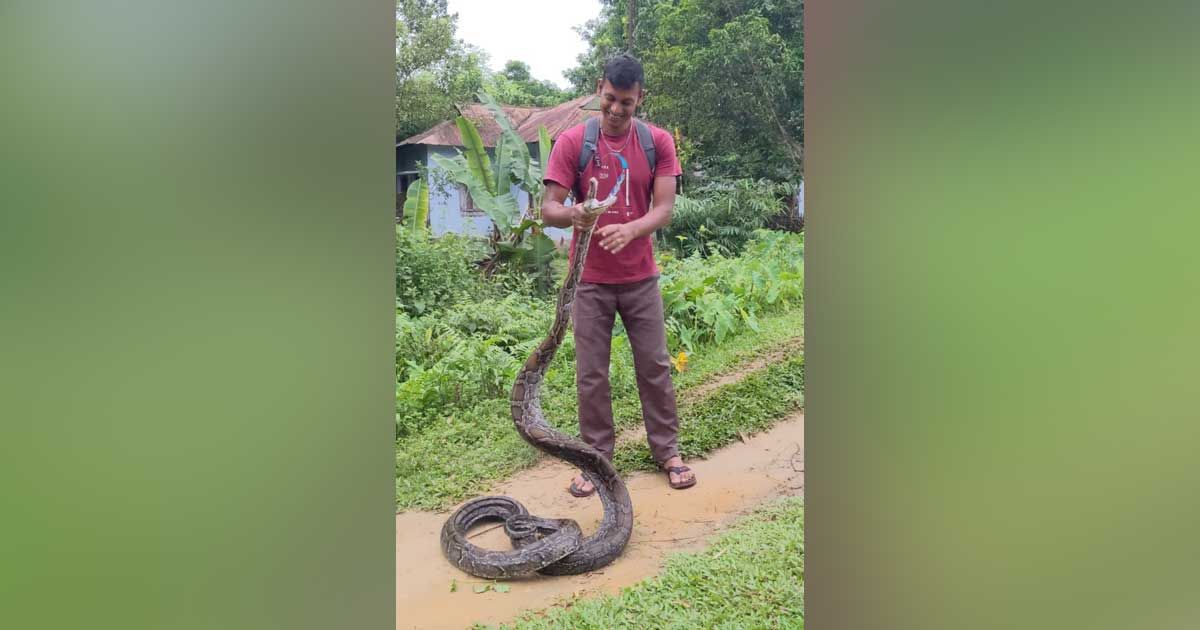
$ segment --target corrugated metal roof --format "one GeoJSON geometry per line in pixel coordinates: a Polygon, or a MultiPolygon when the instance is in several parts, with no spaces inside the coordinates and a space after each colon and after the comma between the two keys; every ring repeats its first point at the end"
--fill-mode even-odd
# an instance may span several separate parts
{"type": "Polygon", "coordinates": [[[536,141],[539,126],[545,126],[552,140],[556,139],[563,132],[595,115],[595,111],[590,111],[584,108],[589,102],[595,99],[595,94],[588,94],[547,109],[540,110],[532,114],[518,130],[522,132],[523,137],[526,130],[532,134],[533,141],[536,141]]]}
{"type": "MultiPolygon", "coordinates": [[[[593,94],[588,94],[550,108],[514,107],[502,107],[519,135],[528,143],[538,142],[538,127],[544,125],[553,141],[561,133],[595,115],[595,109],[586,109],[597,97],[593,94]]],[[[461,136],[455,121],[446,121],[424,132],[401,141],[397,145],[419,144],[463,146],[461,136]]],[[[501,133],[501,129],[483,104],[471,104],[463,107],[463,115],[475,123],[486,146],[493,147],[501,133]]]]}

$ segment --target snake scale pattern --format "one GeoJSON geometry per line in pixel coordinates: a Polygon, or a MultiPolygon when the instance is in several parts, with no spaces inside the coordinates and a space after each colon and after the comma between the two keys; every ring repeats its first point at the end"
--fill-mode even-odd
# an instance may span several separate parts
{"type": "MultiPolygon", "coordinates": [[[[443,553],[451,564],[474,576],[491,579],[520,577],[538,573],[545,575],[571,575],[592,571],[608,564],[621,554],[631,536],[633,521],[632,503],[627,488],[613,465],[594,448],[551,427],[544,418],[540,402],[540,384],[567,330],[576,288],[583,269],[595,223],[580,232],[576,245],[576,255],[559,292],[554,322],[547,336],[531,355],[519,372],[510,399],[512,416],[516,430],[531,445],[580,469],[586,478],[595,485],[603,506],[602,521],[594,534],[585,538],[578,524],[572,519],[548,519],[532,515],[516,500],[503,496],[485,496],[468,501],[452,514],[443,527],[440,540],[443,553]],[[508,551],[483,549],[467,541],[467,532],[474,524],[488,520],[501,520],[514,548],[508,551]]],[[[616,200],[616,193],[624,176],[623,172],[609,197],[602,201],[596,201],[597,179],[591,178],[583,208],[590,216],[597,217],[616,200]]]]}

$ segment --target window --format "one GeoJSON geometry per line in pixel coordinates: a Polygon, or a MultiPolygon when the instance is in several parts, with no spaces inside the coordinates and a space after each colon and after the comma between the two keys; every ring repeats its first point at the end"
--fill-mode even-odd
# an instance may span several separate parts
{"type": "Polygon", "coordinates": [[[405,171],[397,173],[397,194],[403,194],[407,192],[408,188],[419,176],[418,171],[405,171]]]}
{"type": "Polygon", "coordinates": [[[486,216],[485,212],[477,208],[471,196],[469,191],[465,185],[459,183],[458,189],[461,215],[466,216],[486,216]]]}

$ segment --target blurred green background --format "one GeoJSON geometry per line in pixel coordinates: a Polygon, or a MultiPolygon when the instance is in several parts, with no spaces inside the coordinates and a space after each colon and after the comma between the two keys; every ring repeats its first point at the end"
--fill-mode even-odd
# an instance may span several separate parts
{"type": "Polygon", "coordinates": [[[1200,516],[1195,461],[1200,439],[1196,408],[1200,269],[1195,251],[1199,92],[1196,4],[809,2],[806,13],[807,291],[807,623],[813,628],[1200,628],[1195,572],[1200,516]]]}
{"type": "Polygon", "coordinates": [[[394,628],[393,411],[393,7],[385,2],[50,3],[21,1],[0,5],[1,139],[0,291],[3,421],[0,437],[0,596],[5,628],[394,628]]]}
{"type": "MultiPolygon", "coordinates": [[[[0,400],[0,598],[5,628],[394,628],[393,411],[393,8],[381,3],[9,3],[0,4],[0,196],[0,400]]],[[[1193,170],[1200,133],[1195,4],[874,3],[810,1],[807,11],[807,609],[812,628],[1193,628],[1200,624],[1193,567],[1200,516],[1192,461],[1200,443],[1192,359],[1200,348],[1193,170]]]]}

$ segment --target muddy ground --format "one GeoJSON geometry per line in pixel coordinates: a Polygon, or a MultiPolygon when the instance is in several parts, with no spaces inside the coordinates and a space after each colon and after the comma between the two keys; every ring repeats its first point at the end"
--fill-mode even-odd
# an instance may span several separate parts
{"type": "MultiPolygon", "coordinates": [[[[774,498],[803,494],[804,415],[800,410],[764,432],[711,454],[707,459],[687,462],[697,473],[698,484],[689,490],[671,491],[663,473],[636,473],[625,478],[634,505],[635,523],[631,541],[620,558],[602,570],[578,576],[540,577],[509,581],[510,591],[473,593],[472,586],[490,583],[461,572],[443,559],[439,546],[440,529],[451,511],[436,513],[411,511],[396,515],[397,627],[404,630],[464,629],[476,622],[495,624],[512,621],[523,611],[572,602],[576,598],[614,592],[659,573],[668,553],[701,550],[713,534],[741,515],[774,498]]],[[[535,515],[554,518],[574,518],[587,534],[595,531],[603,512],[599,498],[575,499],[565,490],[576,471],[556,460],[547,459],[494,488],[489,494],[506,494],[523,503],[535,515]]],[[[486,548],[509,549],[508,540],[495,523],[477,527],[473,542],[486,548]]]]}

